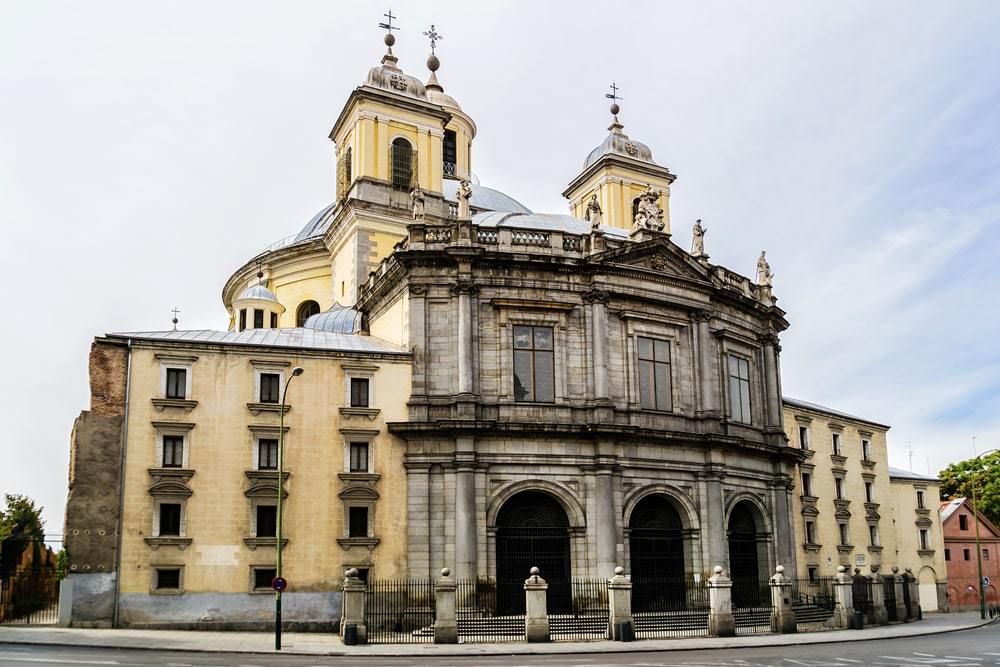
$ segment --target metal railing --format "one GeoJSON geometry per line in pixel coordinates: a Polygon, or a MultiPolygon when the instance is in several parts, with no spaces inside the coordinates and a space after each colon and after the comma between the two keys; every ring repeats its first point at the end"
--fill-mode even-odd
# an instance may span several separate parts
{"type": "Polygon", "coordinates": [[[549,614],[550,635],[553,640],[562,640],[573,641],[603,639],[607,636],[609,619],[608,581],[604,579],[573,579],[571,583],[572,611],[568,614],[549,614]]]}
{"type": "Polygon", "coordinates": [[[475,579],[461,579],[456,582],[456,617],[460,641],[467,643],[517,642],[525,640],[525,623],[523,614],[514,614],[498,615],[496,580],[491,578],[482,577],[475,579]]]}
{"type": "Polygon", "coordinates": [[[58,622],[59,608],[59,582],[51,568],[41,567],[37,569],[29,567],[17,571],[0,580],[0,623],[29,625],[42,624],[54,624],[58,622]]]}
{"type": "Polygon", "coordinates": [[[709,590],[705,582],[691,577],[661,578],[633,577],[632,603],[634,631],[637,639],[675,637],[691,637],[708,636],[709,590]]]}
{"type": "Polygon", "coordinates": [[[433,583],[430,579],[368,579],[365,597],[365,624],[368,643],[416,643],[433,642],[433,629],[435,617],[435,599],[433,583]]]}

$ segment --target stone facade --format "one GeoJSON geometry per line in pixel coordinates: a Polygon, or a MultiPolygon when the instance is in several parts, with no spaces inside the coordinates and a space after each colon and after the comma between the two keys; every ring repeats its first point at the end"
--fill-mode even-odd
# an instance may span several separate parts
{"type": "Polygon", "coordinates": [[[940,514],[940,480],[935,478],[890,467],[890,483],[896,537],[897,563],[901,571],[910,570],[918,580],[921,609],[925,612],[948,611],[947,581],[950,577],[945,558],[945,547],[940,514]]]}

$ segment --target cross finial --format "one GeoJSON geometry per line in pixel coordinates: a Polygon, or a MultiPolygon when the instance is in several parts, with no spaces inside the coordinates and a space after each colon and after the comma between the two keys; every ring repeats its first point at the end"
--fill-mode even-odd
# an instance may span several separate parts
{"type": "Polygon", "coordinates": [[[392,21],[398,17],[392,14],[390,9],[387,13],[383,15],[387,18],[387,22],[381,22],[378,24],[380,28],[386,29],[391,36],[392,30],[398,30],[399,28],[393,25],[392,21]]]}
{"type": "Polygon", "coordinates": [[[424,31],[422,34],[430,39],[432,54],[435,54],[436,41],[443,39],[443,35],[436,32],[435,25],[431,24],[429,31],[424,31]]]}
{"type": "Polygon", "coordinates": [[[173,313],[172,323],[173,325],[173,330],[176,331],[178,322],[178,315],[180,310],[175,307],[171,312],[173,313]]]}
{"type": "Polygon", "coordinates": [[[612,100],[614,102],[624,99],[617,95],[618,88],[614,81],[610,86],[612,93],[606,93],[605,97],[612,100]]]}

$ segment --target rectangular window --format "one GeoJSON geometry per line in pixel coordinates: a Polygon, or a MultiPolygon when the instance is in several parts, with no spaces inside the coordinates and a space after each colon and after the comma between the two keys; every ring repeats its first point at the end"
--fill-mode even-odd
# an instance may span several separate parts
{"type": "Polygon", "coordinates": [[[945,554],[945,560],[950,562],[951,558],[950,549],[947,548],[944,550],[945,554]]]}
{"type": "Polygon", "coordinates": [[[671,386],[670,347],[668,342],[645,337],[637,337],[638,355],[640,405],[642,409],[669,411],[672,407],[671,386]]]}
{"type": "Polygon", "coordinates": [[[810,582],[816,582],[818,577],[818,568],[814,566],[810,566],[807,568],[808,578],[810,582]]]}
{"type": "Polygon", "coordinates": [[[276,576],[276,569],[272,567],[253,568],[253,584],[254,590],[271,590],[272,586],[272,582],[276,576]]]}
{"type": "Polygon", "coordinates": [[[351,378],[350,383],[350,403],[351,407],[369,407],[369,390],[370,382],[368,378],[351,378]]]}
{"type": "Polygon", "coordinates": [[[968,516],[963,514],[964,515],[959,515],[959,528],[964,531],[968,529],[968,516]]]}
{"type": "Polygon", "coordinates": [[[161,503],[159,506],[159,536],[179,536],[181,525],[181,505],[178,503],[161,503]]]}
{"type": "Polygon", "coordinates": [[[278,439],[262,438],[258,440],[258,470],[276,470],[278,463],[278,439]]]}
{"type": "Polygon", "coordinates": [[[275,313],[271,313],[270,316],[270,328],[277,328],[278,326],[278,315],[275,313]]]}
{"type": "Polygon", "coordinates": [[[369,468],[368,455],[369,444],[366,442],[350,442],[350,468],[350,472],[368,472],[369,468]]]}
{"type": "Polygon", "coordinates": [[[349,537],[354,538],[363,538],[368,537],[368,507],[349,507],[349,537]]]}
{"type": "Polygon", "coordinates": [[[246,329],[247,321],[247,309],[240,309],[239,314],[239,331],[243,331],[246,329]]]}
{"type": "Polygon", "coordinates": [[[728,364],[730,407],[731,418],[737,422],[751,424],[750,390],[749,361],[736,356],[728,355],[728,364]]]}
{"type": "Polygon", "coordinates": [[[277,519],[277,508],[273,505],[256,505],[256,537],[276,537],[277,519]]]}
{"type": "Polygon", "coordinates": [[[275,404],[279,402],[280,382],[280,375],[276,373],[259,373],[259,401],[262,403],[270,403],[275,404]]]}
{"type": "Polygon", "coordinates": [[[967,561],[971,560],[970,550],[966,548],[964,549],[963,550],[963,560],[967,561]]]}
{"type": "Polygon", "coordinates": [[[874,525],[869,525],[869,530],[870,546],[879,546],[879,540],[878,527],[874,525]]]}
{"type": "Polygon", "coordinates": [[[804,450],[809,450],[809,432],[808,427],[804,426],[798,426],[799,436],[800,448],[804,450]]]}
{"type": "Polygon", "coordinates": [[[919,534],[919,548],[922,550],[927,550],[930,548],[929,543],[929,533],[927,529],[920,529],[919,534]]]}
{"type": "Polygon", "coordinates": [[[845,493],[844,482],[843,478],[835,478],[835,487],[836,499],[841,500],[845,498],[845,493]]]}
{"type": "Polygon", "coordinates": [[[186,399],[187,377],[187,373],[186,369],[178,368],[168,368],[166,371],[166,380],[165,397],[172,399],[186,399]]]}
{"type": "Polygon", "coordinates": [[[862,451],[863,459],[867,461],[872,460],[871,455],[871,445],[870,440],[866,439],[862,439],[862,451]]]}
{"type": "Polygon", "coordinates": [[[443,141],[443,174],[446,176],[456,176],[457,151],[457,133],[453,130],[445,130],[443,141]]]}
{"type": "Polygon", "coordinates": [[[838,456],[842,455],[840,433],[832,433],[832,453],[838,456]]]}
{"type": "Polygon", "coordinates": [[[183,436],[175,435],[164,435],[162,439],[163,449],[162,468],[173,467],[179,468],[183,466],[183,458],[184,440],[183,436]]]}
{"type": "Polygon", "coordinates": [[[990,560],[989,559],[989,553],[988,549],[983,548],[985,549],[982,549],[982,559],[986,561],[990,560]]]}
{"type": "Polygon", "coordinates": [[[553,329],[549,327],[519,325],[514,327],[514,386],[515,400],[522,402],[554,402],[554,360],[553,329]]]}
{"type": "Polygon", "coordinates": [[[866,502],[871,503],[875,502],[874,490],[874,486],[873,482],[867,481],[865,483],[865,492],[866,502]]]}
{"type": "Polygon", "coordinates": [[[816,544],[816,526],[814,521],[809,520],[805,522],[806,534],[806,544],[816,544]]]}
{"type": "Polygon", "coordinates": [[[924,490],[917,490],[916,493],[917,509],[925,509],[924,498],[924,490]]]}
{"type": "Polygon", "coordinates": [[[156,579],[155,590],[180,590],[180,568],[158,568],[156,571],[156,579]]]}
{"type": "Polygon", "coordinates": [[[841,522],[839,525],[839,531],[840,545],[849,545],[849,538],[848,525],[841,522]]]}
{"type": "Polygon", "coordinates": [[[254,309],[254,329],[260,329],[264,327],[264,311],[261,309],[254,309]]]}
{"type": "Polygon", "coordinates": [[[812,496],[811,481],[811,474],[804,472],[801,474],[802,484],[802,494],[805,496],[812,496]]]}

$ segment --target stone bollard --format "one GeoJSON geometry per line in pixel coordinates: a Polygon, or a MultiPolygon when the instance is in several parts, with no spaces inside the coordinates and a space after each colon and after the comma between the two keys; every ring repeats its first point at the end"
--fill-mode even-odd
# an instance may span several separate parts
{"type": "Polygon", "coordinates": [[[346,571],[343,586],[343,608],[340,626],[341,637],[343,638],[347,625],[354,625],[356,629],[357,644],[365,644],[367,636],[365,622],[365,605],[366,585],[359,577],[359,571],[355,568],[351,568],[346,571]]]}
{"type": "Polygon", "coordinates": [[[883,577],[879,572],[879,565],[872,565],[871,568],[872,573],[871,577],[872,585],[872,614],[873,618],[872,623],[880,625],[888,625],[888,614],[885,603],[883,577]]]}
{"type": "Polygon", "coordinates": [[[771,632],[785,634],[797,632],[797,622],[795,612],[791,600],[792,580],[784,574],[785,570],[784,566],[778,565],[775,573],[770,580],[772,604],[771,622],[771,632]]]}
{"type": "Polygon", "coordinates": [[[615,567],[614,575],[608,582],[609,614],[609,627],[608,636],[615,641],[630,641],[632,633],[623,638],[621,631],[622,624],[626,623],[631,627],[633,623],[631,608],[631,594],[632,586],[631,581],[624,576],[624,567],[615,567]]]}
{"type": "Polygon", "coordinates": [[[893,580],[893,584],[895,588],[896,600],[896,606],[897,612],[896,617],[898,622],[908,622],[908,618],[906,600],[904,594],[905,581],[903,576],[898,574],[900,569],[896,566],[892,566],[893,580]]]}
{"type": "Polygon", "coordinates": [[[834,584],[835,599],[834,624],[837,629],[848,629],[852,627],[854,614],[852,589],[853,583],[851,576],[848,574],[844,566],[838,566],[838,573],[835,577],[834,584]]]}
{"type": "Polygon", "coordinates": [[[442,568],[441,577],[435,583],[435,607],[434,644],[458,644],[458,633],[456,611],[456,593],[457,583],[451,576],[450,568],[442,568]]]}
{"type": "Polygon", "coordinates": [[[524,586],[526,598],[525,635],[527,642],[548,642],[550,638],[549,622],[547,612],[547,592],[548,584],[539,575],[538,567],[531,567],[530,572],[530,577],[525,581],[524,586]]]}
{"type": "Polygon", "coordinates": [[[725,574],[721,566],[716,566],[712,577],[708,579],[710,609],[708,620],[708,635],[715,637],[728,637],[735,636],[735,620],[732,612],[731,595],[732,582],[725,574]]]}
{"type": "Polygon", "coordinates": [[[905,570],[906,584],[909,589],[909,596],[910,602],[909,612],[908,620],[921,620],[922,616],[919,597],[919,584],[911,568],[907,567],[905,570]]]}

